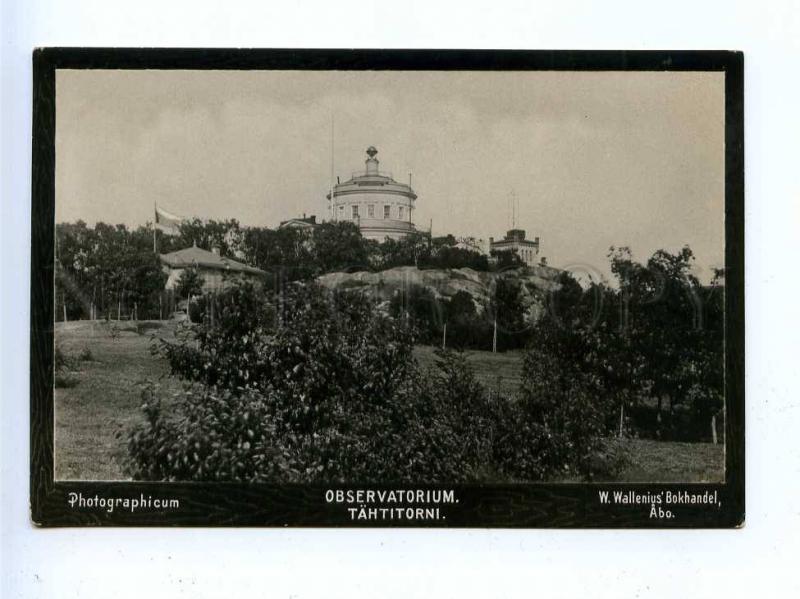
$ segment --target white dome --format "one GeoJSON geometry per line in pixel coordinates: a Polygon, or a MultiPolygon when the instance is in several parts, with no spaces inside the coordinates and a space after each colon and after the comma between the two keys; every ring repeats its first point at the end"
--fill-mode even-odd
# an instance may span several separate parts
{"type": "Polygon", "coordinates": [[[349,180],[336,184],[327,198],[330,203],[331,217],[332,221],[351,221],[358,225],[364,238],[382,241],[386,238],[398,239],[415,230],[413,219],[414,204],[417,197],[410,185],[399,183],[393,179],[391,173],[381,172],[378,167],[377,150],[373,145],[367,149],[366,169],[362,172],[354,173],[349,180]]]}

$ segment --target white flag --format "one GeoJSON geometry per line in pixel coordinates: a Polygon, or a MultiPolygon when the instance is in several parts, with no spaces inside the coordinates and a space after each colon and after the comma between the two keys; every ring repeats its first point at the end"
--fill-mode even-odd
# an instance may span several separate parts
{"type": "Polygon", "coordinates": [[[155,227],[169,234],[178,234],[180,225],[186,219],[175,215],[155,205],[155,227]]]}

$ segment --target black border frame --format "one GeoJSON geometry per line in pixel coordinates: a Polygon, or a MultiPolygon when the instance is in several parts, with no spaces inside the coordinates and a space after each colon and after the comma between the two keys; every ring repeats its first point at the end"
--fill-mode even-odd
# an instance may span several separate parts
{"type": "MultiPolygon", "coordinates": [[[[490,50],[194,49],[44,48],[33,52],[33,124],[32,167],[30,406],[30,500],[32,521],[39,526],[275,526],[351,527],[650,528],[729,528],[743,525],[745,510],[744,356],[744,158],[743,53],[725,51],[544,51],[490,50]],[[725,75],[726,354],[726,481],[721,484],[623,484],[414,485],[421,489],[453,489],[459,503],[440,506],[446,519],[433,521],[351,521],[344,506],[325,502],[327,486],[210,483],[54,482],[54,399],[53,395],[55,148],[55,70],[60,69],[179,69],[432,70],[723,71],[725,75]],[[722,506],[684,506],[673,520],[649,518],[649,506],[600,505],[597,494],[605,490],[718,492],[722,506]],[[70,492],[103,497],[166,497],[180,499],[179,511],[72,510],[66,502],[70,492]]],[[[412,488],[397,486],[368,488],[412,488]]]]}

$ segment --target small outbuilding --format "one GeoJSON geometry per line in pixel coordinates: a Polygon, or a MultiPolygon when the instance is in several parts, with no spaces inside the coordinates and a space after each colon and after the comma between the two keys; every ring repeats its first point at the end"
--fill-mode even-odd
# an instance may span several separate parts
{"type": "Polygon", "coordinates": [[[182,274],[187,268],[195,268],[203,278],[203,292],[221,291],[238,279],[248,278],[257,280],[262,278],[266,273],[262,270],[225,256],[220,255],[219,248],[215,247],[210,251],[194,246],[166,254],[159,255],[163,270],[168,276],[165,286],[166,291],[175,289],[182,274]]]}

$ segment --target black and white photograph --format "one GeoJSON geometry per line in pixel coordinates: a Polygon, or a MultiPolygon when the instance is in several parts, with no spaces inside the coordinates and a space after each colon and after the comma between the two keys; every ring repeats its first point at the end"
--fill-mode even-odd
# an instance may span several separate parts
{"type": "Polygon", "coordinates": [[[627,0],[339,2],[6,0],[0,5],[0,479],[0,598],[273,597],[277,599],[574,599],[800,597],[796,565],[800,541],[800,385],[796,255],[800,190],[796,143],[800,135],[800,5],[786,0],[644,3],[627,0]]]}
{"type": "Polygon", "coordinates": [[[137,512],[180,513],[180,500],[169,498],[169,483],[234,484],[275,490],[290,487],[314,494],[340,525],[451,525],[463,501],[480,511],[482,489],[502,488],[513,494],[506,524],[560,523],[523,497],[538,485],[582,490],[594,510],[633,510],[651,525],[697,525],[710,514],[729,522],[726,470],[731,463],[731,402],[726,386],[726,303],[730,265],[726,257],[726,207],[731,153],[726,69],[578,69],[290,68],[54,68],[52,284],[52,478],[62,486],[64,510],[104,519],[137,512]],[[159,494],[95,494],[80,486],[93,483],[161,483],[159,494]]]}

